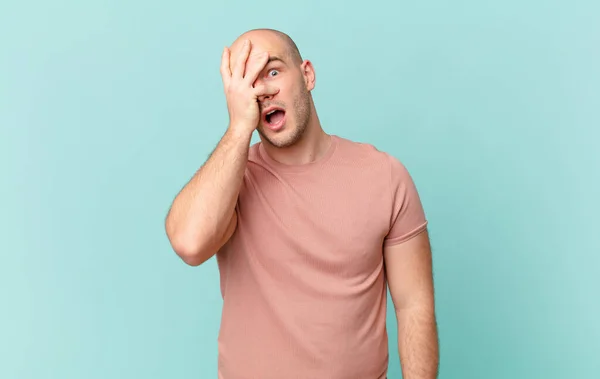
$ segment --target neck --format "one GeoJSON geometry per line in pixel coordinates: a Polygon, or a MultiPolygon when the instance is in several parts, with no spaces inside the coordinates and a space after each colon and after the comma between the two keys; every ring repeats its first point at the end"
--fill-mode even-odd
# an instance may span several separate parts
{"type": "Polygon", "coordinates": [[[307,164],[317,160],[326,153],[330,145],[330,136],[322,128],[314,107],[313,107],[310,120],[301,138],[294,144],[288,147],[282,148],[278,148],[267,143],[263,144],[265,150],[273,160],[286,165],[298,165],[307,164]]]}

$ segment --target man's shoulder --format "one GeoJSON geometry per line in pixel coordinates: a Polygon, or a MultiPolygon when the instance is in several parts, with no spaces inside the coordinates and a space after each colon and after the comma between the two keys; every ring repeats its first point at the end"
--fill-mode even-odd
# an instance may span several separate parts
{"type": "Polygon", "coordinates": [[[359,163],[360,162],[385,166],[388,166],[398,159],[388,152],[383,150],[372,142],[361,141],[344,137],[335,136],[338,140],[338,145],[339,155],[345,158],[345,159],[359,163]]]}

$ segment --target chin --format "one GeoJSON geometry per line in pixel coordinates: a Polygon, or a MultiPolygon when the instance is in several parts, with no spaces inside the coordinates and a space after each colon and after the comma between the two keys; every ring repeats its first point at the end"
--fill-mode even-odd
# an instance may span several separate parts
{"type": "Polygon", "coordinates": [[[298,133],[296,129],[286,126],[285,126],[280,130],[275,132],[264,126],[260,128],[259,127],[258,131],[264,141],[275,147],[280,148],[285,148],[294,145],[300,138],[302,133],[298,133]]]}

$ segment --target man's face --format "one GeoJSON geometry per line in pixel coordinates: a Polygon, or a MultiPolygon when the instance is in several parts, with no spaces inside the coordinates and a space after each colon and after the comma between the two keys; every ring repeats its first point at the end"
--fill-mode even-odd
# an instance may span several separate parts
{"type": "MultiPolygon", "coordinates": [[[[251,41],[252,49],[246,65],[251,65],[256,56],[265,51],[269,53],[269,61],[259,75],[253,86],[264,85],[277,87],[279,91],[275,96],[259,97],[259,107],[261,114],[261,120],[256,128],[264,141],[276,147],[283,148],[293,145],[301,138],[309,123],[311,112],[310,89],[307,85],[307,81],[304,72],[307,63],[299,63],[294,61],[286,49],[286,45],[276,36],[266,34],[247,36],[251,41]]],[[[231,66],[235,65],[241,45],[232,46],[231,66]]]]}

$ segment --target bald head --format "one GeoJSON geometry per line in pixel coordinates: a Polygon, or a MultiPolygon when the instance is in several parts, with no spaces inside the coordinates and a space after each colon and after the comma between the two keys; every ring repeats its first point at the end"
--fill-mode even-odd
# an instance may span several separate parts
{"type": "Polygon", "coordinates": [[[252,31],[271,33],[275,34],[281,41],[289,57],[294,63],[298,64],[302,63],[302,57],[298,48],[295,43],[289,35],[280,31],[272,29],[268,29],[262,28],[264,29],[256,29],[252,31]]]}
{"type": "Polygon", "coordinates": [[[278,30],[266,28],[259,28],[250,30],[244,33],[237,38],[232,45],[232,50],[239,48],[245,39],[249,39],[256,43],[260,45],[265,44],[280,51],[292,64],[299,65],[302,63],[303,59],[296,44],[289,35],[278,30]]]}

